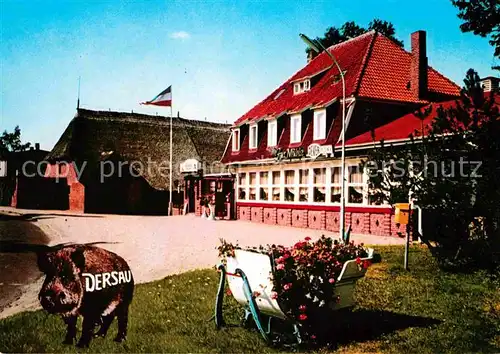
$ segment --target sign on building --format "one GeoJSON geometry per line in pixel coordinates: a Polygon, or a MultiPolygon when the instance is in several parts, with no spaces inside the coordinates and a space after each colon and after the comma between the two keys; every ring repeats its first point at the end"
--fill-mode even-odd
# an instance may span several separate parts
{"type": "Polygon", "coordinates": [[[307,156],[312,158],[316,158],[319,156],[323,155],[327,157],[333,156],[333,147],[332,145],[328,145],[310,144],[307,151],[307,156]]]}
{"type": "Polygon", "coordinates": [[[195,159],[188,159],[186,160],[180,164],[180,172],[183,173],[187,173],[198,172],[200,169],[201,171],[201,165],[199,161],[195,159]]]}

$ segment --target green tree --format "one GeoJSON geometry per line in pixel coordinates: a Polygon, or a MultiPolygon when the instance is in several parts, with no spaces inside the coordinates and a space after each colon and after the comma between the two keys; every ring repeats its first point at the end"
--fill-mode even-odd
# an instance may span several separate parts
{"type": "MultiPolygon", "coordinates": [[[[464,21],[460,26],[461,32],[471,32],[482,37],[492,36],[489,42],[494,48],[494,55],[498,58],[500,58],[500,2],[497,0],[452,0],[453,5],[458,8],[459,12],[458,17],[464,21]]],[[[500,66],[497,66],[493,68],[500,71],[500,66]]]]}
{"type": "MultiPolygon", "coordinates": [[[[353,21],[345,22],[340,28],[332,27],[327,28],[323,36],[315,38],[326,48],[363,34],[371,30],[375,30],[383,34],[394,41],[397,44],[402,47],[404,42],[396,38],[393,24],[389,22],[378,19],[374,19],[369,23],[368,28],[361,27],[353,21]]],[[[314,58],[317,54],[309,48],[307,48],[306,53],[314,58]]]]}
{"type": "Polygon", "coordinates": [[[456,105],[446,108],[439,106],[431,117],[431,109],[421,110],[414,115],[421,120],[420,128],[415,131],[405,145],[398,147],[383,143],[369,152],[363,164],[369,171],[369,187],[372,200],[380,203],[386,201],[391,204],[408,201],[409,197],[418,205],[430,214],[426,221],[433,225],[426,230],[422,238],[443,267],[474,266],[495,269],[500,263],[500,185],[498,177],[500,162],[500,118],[498,106],[494,105],[493,92],[489,97],[485,96],[479,83],[479,75],[471,68],[467,73],[460,99],[456,101],[456,105]],[[430,125],[424,123],[425,119],[432,121],[430,125]],[[431,217],[435,218],[433,223],[431,217]]]}
{"type": "Polygon", "coordinates": [[[0,137],[0,154],[4,154],[8,152],[16,152],[28,150],[31,145],[30,143],[22,143],[21,138],[21,131],[19,127],[20,126],[16,126],[13,132],[10,133],[5,130],[0,137]]]}

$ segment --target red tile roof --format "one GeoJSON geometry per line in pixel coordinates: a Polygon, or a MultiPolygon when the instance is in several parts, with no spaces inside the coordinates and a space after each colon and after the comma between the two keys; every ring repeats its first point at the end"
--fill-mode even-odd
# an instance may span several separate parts
{"type": "MultiPolygon", "coordinates": [[[[437,110],[440,106],[444,109],[448,109],[457,105],[457,100],[451,100],[441,103],[435,103],[425,106],[422,110],[426,109],[430,107],[432,112],[422,121],[413,113],[407,114],[389,123],[379,127],[373,131],[373,136],[371,131],[366,132],[346,141],[346,146],[369,144],[375,141],[378,142],[382,140],[387,141],[407,139],[412,133],[415,136],[422,136],[422,128],[424,135],[427,135],[433,120],[436,118],[437,110]]],[[[494,94],[493,99],[494,105],[500,107],[500,94],[494,94]]],[[[338,144],[335,146],[339,146],[342,144],[338,144]]]]}
{"type": "MultiPolygon", "coordinates": [[[[388,38],[374,31],[367,33],[347,41],[330,47],[328,51],[332,53],[345,73],[346,87],[346,96],[356,96],[397,101],[426,103],[426,101],[415,101],[412,97],[407,85],[410,80],[411,55],[388,38]]],[[[282,113],[301,111],[310,107],[325,105],[342,96],[342,84],[340,80],[334,84],[334,77],[339,74],[338,70],[326,53],[321,53],[263,100],[236,121],[235,126],[268,116],[276,116],[282,113]],[[299,94],[293,94],[293,82],[313,76],[321,72],[319,81],[312,87],[310,91],[299,94]]],[[[460,88],[435,70],[429,67],[428,72],[428,92],[454,96],[459,95],[460,88]]]]}

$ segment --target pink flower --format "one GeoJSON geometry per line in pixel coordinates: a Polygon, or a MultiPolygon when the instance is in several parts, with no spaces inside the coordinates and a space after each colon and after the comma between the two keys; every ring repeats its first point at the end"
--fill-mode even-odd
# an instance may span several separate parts
{"type": "Polygon", "coordinates": [[[330,284],[333,284],[335,281],[335,279],[333,278],[331,278],[328,280],[330,284]]]}
{"type": "Polygon", "coordinates": [[[231,290],[229,288],[228,290],[227,288],[226,293],[227,296],[231,296],[232,294],[231,290]]]}
{"type": "Polygon", "coordinates": [[[309,337],[313,340],[317,339],[316,338],[316,334],[315,336],[314,334],[309,337]]]}
{"type": "Polygon", "coordinates": [[[306,309],[306,305],[300,305],[299,308],[300,311],[304,312],[306,309]]]}
{"type": "Polygon", "coordinates": [[[278,293],[274,291],[272,291],[271,294],[271,298],[273,299],[277,299],[278,297],[278,293]]]}
{"type": "Polygon", "coordinates": [[[305,321],[307,319],[307,315],[305,314],[300,314],[298,318],[300,319],[298,320],[305,321]]]}
{"type": "Polygon", "coordinates": [[[284,285],[284,290],[288,290],[292,287],[292,283],[288,283],[284,285]]]}
{"type": "Polygon", "coordinates": [[[276,266],[277,270],[283,270],[285,268],[284,264],[279,264],[276,266]]]}
{"type": "Polygon", "coordinates": [[[280,257],[276,259],[276,263],[283,263],[284,261],[284,259],[282,255],[281,257],[280,257]]]}
{"type": "Polygon", "coordinates": [[[256,291],[254,291],[253,294],[254,297],[258,297],[262,294],[260,292],[256,291]]]}

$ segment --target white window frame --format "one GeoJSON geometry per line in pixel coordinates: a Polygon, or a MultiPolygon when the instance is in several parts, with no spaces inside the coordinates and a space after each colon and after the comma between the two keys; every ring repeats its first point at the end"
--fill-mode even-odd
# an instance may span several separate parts
{"type": "Polygon", "coordinates": [[[292,115],[290,118],[290,143],[300,143],[302,140],[302,119],[301,114],[295,114],[297,115],[292,115]],[[298,135],[299,139],[297,140],[294,139],[295,135],[295,131],[294,127],[295,127],[294,121],[298,121],[296,120],[300,121],[298,125],[299,129],[298,135]]]}
{"type": "Polygon", "coordinates": [[[258,127],[257,123],[250,125],[249,132],[249,149],[257,149],[258,145],[258,127]],[[253,136],[252,131],[255,130],[255,134],[253,136]]]}
{"type": "Polygon", "coordinates": [[[320,109],[314,111],[313,126],[313,139],[316,140],[321,140],[326,138],[326,109],[320,109]]]}
{"type": "Polygon", "coordinates": [[[268,138],[267,143],[268,147],[273,147],[277,145],[277,139],[278,141],[277,133],[278,135],[277,128],[277,120],[275,119],[268,121],[268,138]],[[273,131],[271,131],[271,127],[275,127],[273,129],[273,131]]]}
{"type": "Polygon", "coordinates": [[[304,80],[294,83],[294,94],[298,94],[309,91],[311,88],[311,84],[310,79],[305,79],[307,80],[304,80]]]}
{"type": "Polygon", "coordinates": [[[235,129],[233,129],[232,136],[232,150],[235,151],[239,151],[240,149],[240,145],[241,133],[239,128],[235,129]],[[235,139],[235,135],[239,136],[238,137],[238,139],[235,139]]]}

